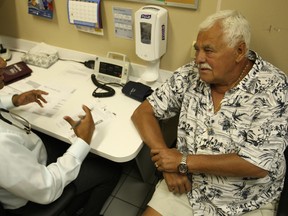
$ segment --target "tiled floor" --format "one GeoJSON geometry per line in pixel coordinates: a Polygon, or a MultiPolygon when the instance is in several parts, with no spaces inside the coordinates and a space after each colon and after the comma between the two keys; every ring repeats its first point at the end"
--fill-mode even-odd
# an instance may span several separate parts
{"type": "Polygon", "coordinates": [[[105,216],[123,216],[121,215],[130,216],[140,216],[143,211],[146,207],[147,202],[149,201],[154,191],[154,187],[158,180],[155,176],[151,176],[151,179],[146,182],[142,180],[136,164],[135,160],[128,162],[123,164],[123,170],[121,178],[118,184],[110,197],[106,202],[102,210],[102,214],[105,216]]]}

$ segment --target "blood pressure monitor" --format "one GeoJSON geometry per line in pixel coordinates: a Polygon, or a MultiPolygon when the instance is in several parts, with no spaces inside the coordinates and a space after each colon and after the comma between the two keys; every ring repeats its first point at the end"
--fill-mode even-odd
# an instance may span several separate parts
{"type": "Polygon", "coordinates": [[[126,55],[118,53],[112,52],[108,52],[107,57],[97,57],[95,61],[95,65],[94,69],[95,71],[96,79],[106,83],[110,83],[112,82],[121,84],[125,84],[128,80],[130,65],[130,63],[126,55]]]}

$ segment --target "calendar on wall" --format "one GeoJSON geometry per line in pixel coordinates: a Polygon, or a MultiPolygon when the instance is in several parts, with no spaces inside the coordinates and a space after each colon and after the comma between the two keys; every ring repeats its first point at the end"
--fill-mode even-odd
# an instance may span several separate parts
{"type": "Polygon", "coordinates": [[[75,25],[76,29],[82,31],[95,34],[103,35],[103,29],[101,15],[101,0],[68,0],[68,13],[69,21],[70,23],[75,25]]]}

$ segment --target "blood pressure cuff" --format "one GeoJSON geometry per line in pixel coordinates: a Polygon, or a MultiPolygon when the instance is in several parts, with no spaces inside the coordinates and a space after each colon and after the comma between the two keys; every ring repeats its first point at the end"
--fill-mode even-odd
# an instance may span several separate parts
{"type": "Polygon", "coordinates": [[[122,89],[122,93],[123,93],[127,96],[141,102],[143,102],[153,91],[150,87],[144,84],[139,82],[129,81],[124,85],[124,86],[122,89]]]}

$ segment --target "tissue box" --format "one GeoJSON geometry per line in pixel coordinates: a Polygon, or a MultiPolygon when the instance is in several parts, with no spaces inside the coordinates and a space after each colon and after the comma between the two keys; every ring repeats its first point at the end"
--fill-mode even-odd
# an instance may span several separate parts
{"type": "Polygon", "coordinates": [[[23,56],[22,57],[22,61],[26,62],[25,63],[41,67],[46,68],[48,68],[58,60],[58,55],[57,53],[52,55],[38,54],[32,54],[28,53],[23,56]]]}
{"type": "Polygon", "coordinates": [[[34,47],[27,53],[22,56],[22,61],[26,62],[25,63],[41,67],[46,68],[48,68],[58,60],[58,54],[57,50],[56,50],[50,46],[43,43],[40,44],[34,47]]]}

